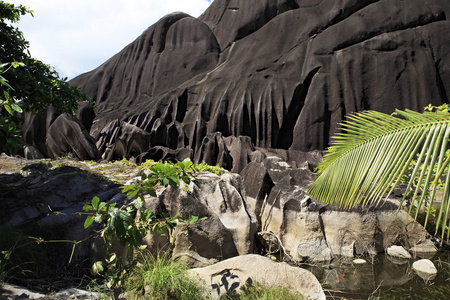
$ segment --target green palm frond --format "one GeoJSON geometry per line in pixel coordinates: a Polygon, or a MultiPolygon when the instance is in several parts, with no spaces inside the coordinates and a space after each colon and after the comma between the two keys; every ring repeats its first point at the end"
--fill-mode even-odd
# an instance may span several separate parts
{"type": "MultiPolygon", "coordinates": [[[[448,148],[450,132],[450,114],[446,112],[430,112],[420,113],[409,110],[403,111],[397,110],[395,116],[373,111],[366,111],[349,115],[342,125],[343,133],[337,134],[333,139],[327,152],[317,170],[317,178],[308,191],[309,195],[314,199],[346,208],[350,208],[357,205],[368,206],[374,206],[383,203],[406,173],[411,178],[405,191],[413,191],[411,202],[417,204],[416,219],[417,214],[424,204],[426,195],[431,194],[427,212],[426,225],[439,180],[444,182],[443,196],[438,215],[436,227],[442,226],[442,238],[444,235],[450,210],[449,194],[450,190],[450,182],[446,180],[449,176],[450,171],[448,167],[450,156],[444,156],[448,148]],[[411,173],[407,173],[413,160],[416,164],[411,173]]],[[[450,232],[447,231],[447,240],[450,232]]]]}

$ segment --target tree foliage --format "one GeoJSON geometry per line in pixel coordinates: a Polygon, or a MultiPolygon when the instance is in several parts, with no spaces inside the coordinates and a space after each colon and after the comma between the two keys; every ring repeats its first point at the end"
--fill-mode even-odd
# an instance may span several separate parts
{"type": "Polygon", "coordinates": [[[31,57],[28,49],[29,45],[22,33],[15,25],[23,15],[32,14],[31,10],[22,5],[18,6],[0,0],[0,153],[15,154],[22,142],[20,130],[20,119],[17,115],[24,111],[31,112],[38,112],[51,105],[59,112],[74,115],[78,101],[89,100],[86,95],[76,88],[72,87],[66,82],[67,78],[61,79],[55,70],[42,62],[31,57]]]}
{"type": "Polygon", "coordinates": [[[87,100],[87,97],[79,90],[69,85],[65,82],[66,78],[60,78],[57,72],[50,66],[38,60],[31,57],[29,51],[29,42],[25,40],[23,34],[18,28],[14,26],[19,21],[21,16],[28,14],[32,14],[32,11],[22,5],[18,6],[0,1],[0,63],[9,63],[20,62],[24,64],[21,68],[13,68],[3,74],[9,85],[10,86],[0,85],[0,96],[6,92],[21,106],[24,111],[37,112],[44,109],[50,105],[62,113],[66,113],[73,115],[77,106],[77,102],[87,100]]]}
{"type": "MultiPolygon", "coordinates": [[[[17,123],[14,119],[15,112],[19,113],[23,112],[22,108],[10,97],[9,93],[5,89],[2,96],[0,94],[0,153],[4,152],[9,154],[13,154],[18,149],[22,142],[22,138],[20,130],[17,125],[17,123]]],[[[6,63],[4,64],[0,64],[0,86],[3,86],[7,88],[12,89],[8,82],[2,75],[12,67],[16,68],[24,64],[15,62],[10,64],[6,63]]]]}
{"type": "Polygon", "coordinates": [[[317,177],[308,192],[312,198],[325,202],[348,208],[358,205],[367,206],[373,206],[382,203],[392,192],[394,188],[406,175],[409,180],[402,202],[411,201],[410,212],[416,207],[416,219],[419,211],[427,204],[425,226],[432,211],[432,204],[436,197],[436,191],[440,182],[443,189],[442,199],[437,216],[437,228],[441,225],[443,238],[445,230],[449,238],[448,228],[450,207],[450,181],[448,181],[450,171],[448,167],[450,160],[448,153],[450,133],[450,114],[442,109],[420,113],[409,110],[402,111],[398,110],[393,116],[373,111],[366,111],[349,115],[342,125],[343,132],[335,136],[323,160],[317,170],[317,177]],[[412,199],[406,199],[410,194],[412,199]]]}

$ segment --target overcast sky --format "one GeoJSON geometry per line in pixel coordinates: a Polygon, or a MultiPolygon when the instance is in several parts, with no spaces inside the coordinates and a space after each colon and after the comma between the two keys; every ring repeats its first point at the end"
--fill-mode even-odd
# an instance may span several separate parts
{"type": "Polygon", "coordinates": [[[194,17],[200,16],[210,4],[211,0],[18,0],[4,0],[15,5],[22,4],[34,11],[34,17],[28,16],[23,16],[20,22],[16,25],[24,34],[25,39],[29,41],[31,56],[53,66],[62,78],[66,77],[71,78],[96,68],[137,38],[140,34],[166,14],[178,11],[182,11],[194,17]]]}

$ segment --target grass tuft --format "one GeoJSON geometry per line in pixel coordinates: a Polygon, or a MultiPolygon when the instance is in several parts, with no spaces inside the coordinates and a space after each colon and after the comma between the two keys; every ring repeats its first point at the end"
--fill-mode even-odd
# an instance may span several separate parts
{"type": "Polygon", "coordinates": [[[188,267],[182,262],[177,260],[173,261],[167,255],[163,254],[155,257],[145,252],[140,254],[139,262],[125,281],[124,290],[127,294],[127,299],[178,299],[182,300],[199,299],[205,299],[206,289],[196,278],[188,274],[188,267]]]}
{"type": "Polygon", "coordinates": [[[303,299],[302,295],[298,293],[291,291],[287,288],[282,286],[270,286],[257,282],[256,283],[244,285],[239,293],[235,291],[229,293],[220,297],[220,300],[277,300],[296,300],[303,299]]]}

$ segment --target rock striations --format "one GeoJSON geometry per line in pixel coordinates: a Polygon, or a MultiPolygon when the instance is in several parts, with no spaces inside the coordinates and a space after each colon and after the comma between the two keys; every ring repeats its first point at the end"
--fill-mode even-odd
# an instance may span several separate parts
{"type": "Polygon", "coordinates": [[[172,151],[186,149],[183,154],[212,163],[220,163],[231,169],[235,161],[239,161],[238,172],[252,159],[253,147],[283,149],[290,153],[324,149],[328,145],[330,136],[338,130],[337,124],[347,113],[369,109],[391,113],[395,108],[420,110],[429,103],[436,105],[447,101],[450,88],[450,1],[436,0],[215,0],[199,19],[183,13],[174,13],[166,16],[150,27],[133,42],[98,68],[71,80],[71,84],[80,88],[96,101],[97,114],[90,130],[100,154],[107,158],[147,155],[156,147],[172,151]],[[236,147],[232,156],[229,148],[233,143],[236,147]]]}

